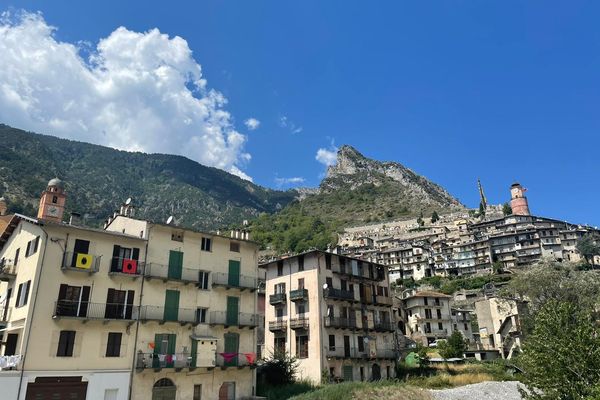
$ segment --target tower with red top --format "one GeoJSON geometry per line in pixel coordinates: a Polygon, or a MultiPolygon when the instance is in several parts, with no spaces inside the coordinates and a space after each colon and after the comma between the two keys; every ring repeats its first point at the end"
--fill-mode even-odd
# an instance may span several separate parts
{"type": "Polygon", "coordinates": [[[48,182],[47,188],[42,194],[40,201],[37,218],[58,223],[62,222],[65,208],[66,199],[66,195],[63,182],[59,178],[54,178],[48,182]]]}
{"type": "Polygon", "coordinates": [[[530,215],[527,197],[523,194],[526,190],[518,183],[513,183],[511,186],[511,199],[510,204],[512,211],[512,215],[530,215]]]}

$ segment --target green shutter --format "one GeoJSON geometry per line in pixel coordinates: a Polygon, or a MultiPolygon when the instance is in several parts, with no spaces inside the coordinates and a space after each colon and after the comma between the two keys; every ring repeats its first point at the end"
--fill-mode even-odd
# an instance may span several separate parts
{"type": "Polygon", "coordinates": [[[190,367],[195,368],[197,365],[197,350],[198,344],[197,340],[192,339],[191,346],[191,360],[190,367]]]}
{"type": "Polygon", "coordinates": [[[235,297],[227,296],[227,304],[226,321],[227,325],[232,326],[238,325],[239,302],[239,298],[235,297]]]}
{"type": "Polygon", "coordinates": [[[240,279],[240,261],[234,260],[229,260],[229,269],[228,282],[229,286],[238,287],[239,287],[240,279]]]}
{"type": "Polygon", "coordinates": [[[179,302],[180,296],[180,292],[176,290],[166,290],[165,299],[164,317],[163,317],[165,321],[178,321],[179,302]]]}
{"type": "MultiPolygon", "coordinates": [[[[168,334],[168,343],[167,354],[172,355],[174,355],[176,351],[176,334],[168,334]]],[[[166,363],[166,367],[170,368],[174,367],[174,361],[172,361],[166,363]]]]}
{"type": "Polygon", "coordinates": [[[183,252],[171,250],[169,255],[168,278],[173,279],[181,279],[182,274],[183,258],[183,252]]]}
{"type": "Polygon", "coordinates": [[[352,365],[347,365],[343,366],[343,377],[344,381],[352,381],[353,379],[353,369],[352,365]]]}
{"type": "MultiPolygon", "coordinates": [[[[224,335],[224,353],[239,353],[239,335],[235,333],[228,333],[224,335]]],[[[238,366],[238,356],[236,355],[233,359],[228,362],[225,362],[225,366],[238,366]]]]}

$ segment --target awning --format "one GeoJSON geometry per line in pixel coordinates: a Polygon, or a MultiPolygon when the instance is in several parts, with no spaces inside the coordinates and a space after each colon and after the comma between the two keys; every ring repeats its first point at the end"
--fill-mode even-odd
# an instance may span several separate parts
{"type": "Polygon", "coordinates": [[[210,341],[215,341],[220,339],[217,338],[212,336],[204,335],[199,335],[193,334],[189,336],[193,340],[197,340],[197,341],[201,340],[210,341]]]}

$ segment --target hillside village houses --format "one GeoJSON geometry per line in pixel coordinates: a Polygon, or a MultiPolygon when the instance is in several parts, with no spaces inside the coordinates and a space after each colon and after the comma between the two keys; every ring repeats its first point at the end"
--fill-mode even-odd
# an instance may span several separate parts
{"type": "Polygon", "coordinates": [[[0,386],[7,399],[47,398],[51,394],[53,399],[236,399],[252,396],[255,390],[256,327],[263,322],[257,312],[257,244],[249,240],[246,233],[235,231],[231,237],[180,228],[170,223],[158,223],[136,219],[133,206],[129,201],[99,229],[78,226],[74,217],[70,223],[62,223],[67,195],[60,180],[52,179],[42,195],[37,219],[20,215],[2,217],[4,229],[0,238],[2,342],[0,349],[0,386]]]}

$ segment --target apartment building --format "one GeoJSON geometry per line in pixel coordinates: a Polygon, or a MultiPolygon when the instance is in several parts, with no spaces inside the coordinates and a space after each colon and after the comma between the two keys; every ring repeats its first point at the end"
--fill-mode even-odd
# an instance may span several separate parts
{"type": "Polygon", "coordinates": [[[257,245],[249,240],[247,234],[238,232],[225,236],[181,228],[171,223],[157,223],[135,218],[133,205],[129,201],[105,223],[104,229],[92,229],[62,222],[65,192],[61,181],[51,180],[44,194],[37,219],[17,215],[18,223],[4,231],[0,253],[3,267],[0,279],[8,282],[7,305],[3,313],[5,339],[0,350],[0,381],[14,399],[43,398],[50,393],[57,399],[220,399],[235,399],[250,396],[255,392],[256,328],[262,322],[256,311],[257,267],[257,245]]]}
{"type": "Polygon", "coordinates": [[[406,335],[416,342],[419,342],[424,345],[428,345],[439,339],[444,339],[451,335],[452,329],[451,296],[432,291],[423,291],[407,290],[402,293],[402,304],[406,321],[406,335]]]}
{"type": "Polygon", "coordinates": [[[266,297],[268,301],[265,312],[265,348],[267,353],[285,351],[298,357],[300,378],[319,382],[324,378],[336,380],[373,380],[394,377],[394,362],[397,356],[395,341],[395,326],[392,314],[392,299],[389,292],[389,279],[385,266],[331,253],[315,250],[294,256],[265,263],[259,267],[266,269],[266,297]]]}
{"type": "Polygon", "coordinates": [[[474,337],[471,324],[472,316],[472,311],[467,309],[461,308],[451,307],[452,332],[457,331],[461,333],[469,345],[470,344],[474,344],[474,337]]]}

